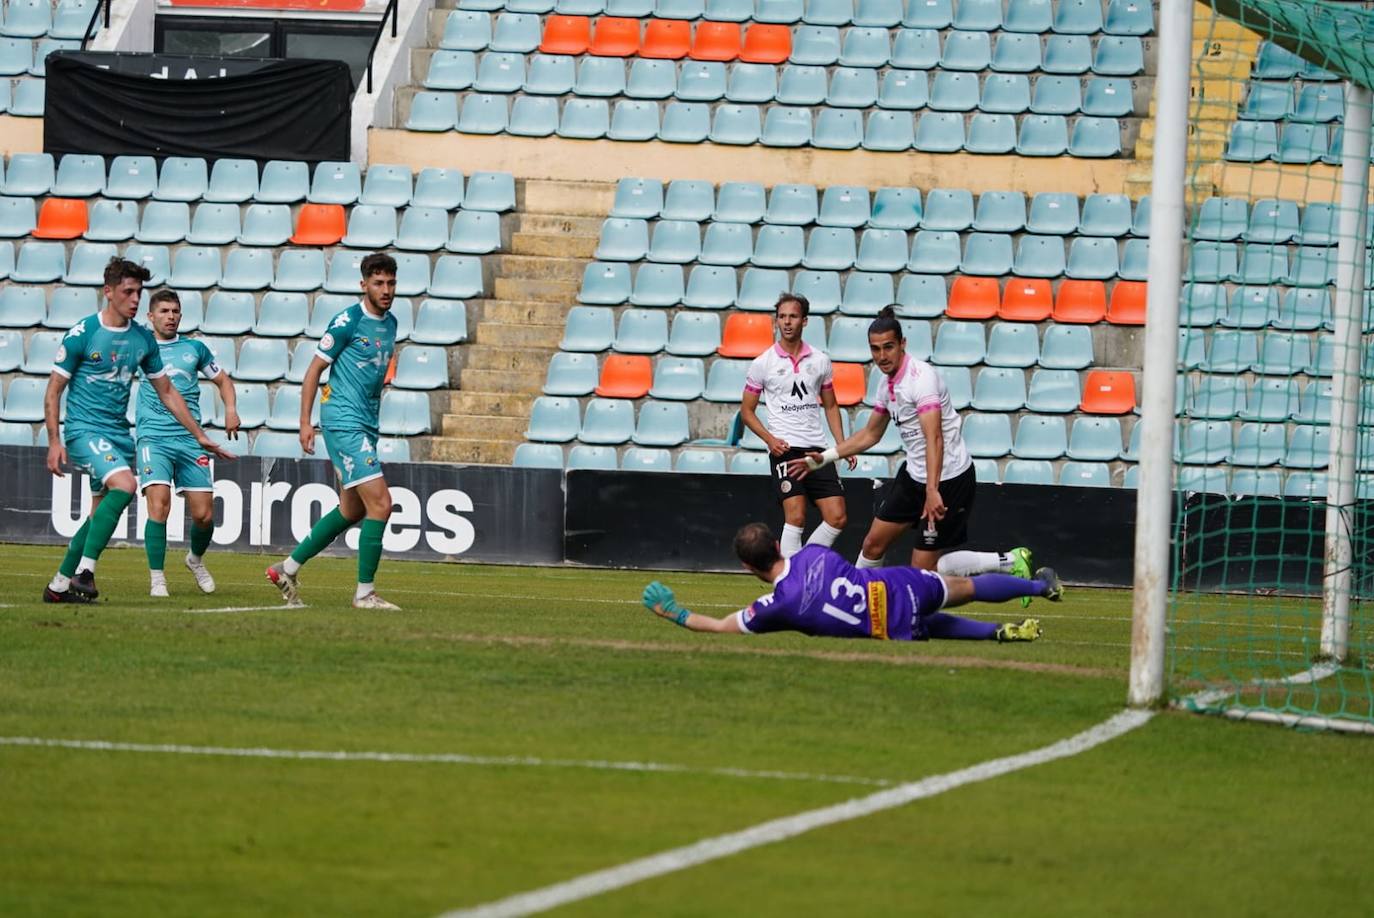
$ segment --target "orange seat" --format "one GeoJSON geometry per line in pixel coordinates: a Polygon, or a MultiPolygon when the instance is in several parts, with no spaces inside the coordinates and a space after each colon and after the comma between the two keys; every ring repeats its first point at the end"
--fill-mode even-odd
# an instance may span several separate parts
{"type": "Polygon", "coordinates": [[[751,63],[781,64],[789,60],[792,49],[792,38],[790,28],[785,25],[753,23],[745,29],[743,49],[740,54],[740,60],[751,63]]]}
{"type": "Polygon", "coordinates": [[[579,55],[587,52],[591,39],[591,22],[589,17],[552,14],[546,20],[542,41],[539,50],[544,54],[579,55]]]}
{"type": "Polygon", "coordinates": [[[86,201],[78,199],[49,198],[42,203],[36,228],[30,233],[34,238],[49,239],[73,239],[82,236],[88,228],[88,214],[86,201]]]}
{"type": "Polygon", "coordinates": [[[1106,295],[1104,282],[1093,280],[1071,280],[1067,279],[1061,282],[1052,317],[1055,322],[1088,324],[1103,321],[1106,313],[1106,295]]]}
{"type": "Polygon", "coordinates": [[[646,28],[640,50],[640,56],[655,59],[680,59],[687,56],[691,41],[691,26],[689,22],[682,20],[650,19],[646,28]]]}
{"type": "Polygon", "coordinates": [[[640,44],[640,23],[638,19],[619,17],[601,17],[596,20],[588,48],[589,53],[596,56],[625,57],[633,56],[638,53],[640,44]]]}
{"type": "Polygon", "coordinates": [[[992,318],[997,315],[1000,295],[997,278],[960,276],[955,278],[950,290],[946,313],[949,317],[959,319],[980,320],[992,318]]]}
{"type": "Polygon", "coordinates": [[[1146,320],[1147,302],[1147,282],[1121,280],[1116,282],[1112,292],[1106,318],[1109,323],[1127,325],[1144,325],[1146,320]]]}
{"type": "Polygon", "coordinates": [[[723,329],[722,342],[717,351],[723,357],[755,358],[773,344],[774,338],[772,315],[763,313],[735,313],[728,316],[723,329]]]}
{"type": "Polygon", "coordinates": [[[652,384],[652,365],[649,357],[644,355],[613,354],[607,357],[601,371],[600,382],[595,391],[596,395],[609,398],[640,398],[647,395],[652,384]]]}
{"type": "Polygon", "coordinates": [[[739,24],[734,22],[703,21],[698,24],[689,55],[692,59],[707,61],[732,61],[739,57],[741,46],[741,33],[739,24]]]}
{"type": "Polygon", "coordinates": [[[839,405],[848,407],[857,404],[862,401],[866,390],[866,380],[864,368],[861,364],[845,363],[834,363],[832,367],[835,399],[839,405]]]}
{"type": "Polygon", "coordinates": [[[296,231],[289,241],[297,245],[322,246],[335,245],[342,239],[346,231],[346,215],[342,205],[334,204],[307,204],[303,205],[297,221],[296,231]]]}
{"type": "Polygon", "coordinates": [[[1003,320],[1025,322],[1040,322],[1049,318],[1053,308],[1053,295],[1050,281],[1046,279],[1033,279],[1013,277],[1008,280],[1003,294],[999,315],[1003,320]]]}
{"type": "Polygon", "coordinates": [[[1132,412],[1136,404],[1134,376],[1129,372],[1121,371],[1092,370],[1088,373],[1083,389],[1081,410],[1093,414],[1120,415],[1132,412]]]}

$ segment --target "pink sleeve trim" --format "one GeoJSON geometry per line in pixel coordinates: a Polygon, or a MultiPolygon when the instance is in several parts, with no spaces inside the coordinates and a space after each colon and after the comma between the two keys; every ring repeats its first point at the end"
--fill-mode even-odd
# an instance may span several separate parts
{"type": "Polygon", "coordinates": [[[744,387],[744,391],[757,394],[763,392],[763,387],[754,383],[751,381],[747,381],[744,387]]]}
{"type": "Polygon", "coordinates": [[[918,404],[917,409],[917,414],[923,414],[931,412],[937,412],[941,411],[941,402],[937,399],[918,404]]]}
{"type": "Polygon", "coordinates": [[[832,381],[825,381],[821,387],[823,391],[828,389],[833,390],[834,386],[832,381]]]}
{"type": "Polygon", "coordinates": [[[873,414],[889,414],[889,410],[885,404],[876,404],[873,410],[873,414]]]}

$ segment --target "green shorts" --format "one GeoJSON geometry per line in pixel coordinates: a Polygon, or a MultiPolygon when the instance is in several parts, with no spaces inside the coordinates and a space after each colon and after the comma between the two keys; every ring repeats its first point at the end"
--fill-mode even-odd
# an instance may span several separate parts
{"type": "Polygon", "coordinates": [[[152,485],[164,485],[175,488],[178,493],[190,491],[213,492],[213,470],[211,458],[191,436],[161,438],[145,437],[137,440],[137,467],[140,491],[152,485]]]}
{"type": "Polygon", "coordinates": [[[65,442],[69,462],[74,468],[90,477],[92,493],[102,492],[109,477],[122,470],[133,468],[135,455],[133,439],[126,433],[69,431],[65,442]]]}
{"type": "Polygon", "coordinates": [[[346,489],[383,476],[382,463],[375,449],[380,435],[376,429],[363,430],[357,429],[342,430],[324,428],[322,434],[329,456],[346,489]]]}

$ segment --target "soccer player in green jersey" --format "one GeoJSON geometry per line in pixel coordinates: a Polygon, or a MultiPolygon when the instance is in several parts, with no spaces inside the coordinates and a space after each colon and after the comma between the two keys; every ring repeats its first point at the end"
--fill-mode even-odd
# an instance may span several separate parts
{"type": "Polygon", "coordinates": [[[106,303],[102,310],[79,321],[68,331],[59,347],[45,397],[45,422],[49,441],[47,468],[59,477],[68,463],[91,478],[92,506],[90,515],[72,539],[58,572],[44,590],[44,602],[90,602],[99,596],[94,579],[96,563],[135,492],[135,451],[126,416],[133,375],[140,369],[164,406],[208,454],[231,460],[233,456],[207,437],[168,378],[154,336],[146,327],[133,322],[149,271],[140,264],[116,257],[105,266],[103,293],[106,303]],[[68,389],[67,419],[59,431],[61,396],[68,389]]]}
{"type": "MultiPolygon", "coordinates": [[[[213,472],[210,457],[163,405],[150,386],[140,386],[137,405],[136,448],[139,484],[148,506],[144,537],[151,578],[150,596],[169,596],[164,567],[173,484],[184,497],[192,520],[189,549],[184,561],[203,593],[214,593],[215,582],[202,560],[213,533],[213,472]]],[[[217,386],[225,407],[225,429],[229,438],[237,438],[239,426],[234,385],[202,341],[179,336],[182,307],[177,292],[163,288],[151,296],[148,319],[158,345],[166,376],[181,396],[193,418],[201,420],[199,379],[203,375],[217,386]]]]}
{"type": "Polygon", "coordinates": [[[299,602],[298,573],[303,564],[330,545],[341,533],[362,520],[358,553],[358,581],[353,602],[354,608],[395,610],[399,608],[377,595],[374,585],[386,524],[392,510],[392,500],[377,453],[380,399],[384,381],[395,345],[397,320],[390,312],[395,293],[397,266],[393,257],[375,252],[360,261],[362,300],[334,316],[304,377],[301,396],[300,439],[304,453],[314,455],[315,431],[310,418],[321,376],[328,369],[331,377],[321,394],[321,427],[328,453],[339,477],[339,506],[321,518],[288,558],[269,567],[265,574],[291,605],[299,602]]]}

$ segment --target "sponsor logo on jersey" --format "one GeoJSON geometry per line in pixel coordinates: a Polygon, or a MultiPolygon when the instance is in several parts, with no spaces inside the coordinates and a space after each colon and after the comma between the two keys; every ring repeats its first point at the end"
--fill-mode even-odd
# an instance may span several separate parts
{"type": "MultiPolygon", "coordinates": [[[[367,347],[371,345],[371,340],[365,336],[361,336],[357,339],[363,347],[367,347]]],[[[380,341],[379,344],[380,347],[380,341]]]]}
{"type": "Polygon", "coordinates": [[[874,580],[867,585],[868,601],[868,607],[870,622],[870,635],[875,639],[888,640],[887,623],[887,601],[885,583],[874,580]]]}
{"type": "Polygon", "coordinates": [[[89,361],[99,361],[101,358],[101,352],[97,351],[92,351],[88,356],[89,361]]]}
{"type": "Polygon", "coordinates": [[[201,467],[208,467],[210,464],[210,458],[205,454],[200,454],[196,460],[196,464],[201,467]]]}
{"type": "Polygon", "coordinates": [[[108,462],[112,462],[116,461],[116,456],[112,453],[108,453],[103,456],[104,461],[108,462]]]}
{"type": "Polygon", "coordinates": [[[321,389],[320,401],[323,403],[329,401],[332,391],[330,384],[324,384],[321,389]]]}
{"type": "Polygon", "coordinates": [[[374,456],[368,456],[365,460],[365,464],[370,467],[374,466],[378,463],[374,456]]]}
{"type": "Polygon", "coordinates": [[[145,476],[150,476],[153,472],[152,466],[146,466],[142,469],[145,476]]]}
{"type": "Polygon", "coordinates": [[[798,379],[793,382],[791,393],[793,398],[802,399],[808,396],[809,392],[805,384],[802,380],[798,379]]]}

